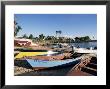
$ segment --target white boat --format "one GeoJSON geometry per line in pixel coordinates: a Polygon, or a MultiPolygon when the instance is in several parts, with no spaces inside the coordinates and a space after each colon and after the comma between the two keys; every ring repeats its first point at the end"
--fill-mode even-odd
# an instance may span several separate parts
{"type": "Polygon", "coordinates": [[[75,64],[80,61],[81,58],[79,57],[77,58],[73,59],[75,58],[71,59],[61,60],[41,60],[37,59],[39,60],[31,59],[26,59],[29,64],[33,67],[33,69],[37,70],[40,69],[51,68],[49,67],[63,66],[73,64],[75,64]]]}
{"type": "Polygon", "coordinates": [[[88,53],[97,54],[97,50],[95,49],[89,48],[91,49],[81,48],[75,48],[74,46],[74,52],[77,53],[88,53]]]}

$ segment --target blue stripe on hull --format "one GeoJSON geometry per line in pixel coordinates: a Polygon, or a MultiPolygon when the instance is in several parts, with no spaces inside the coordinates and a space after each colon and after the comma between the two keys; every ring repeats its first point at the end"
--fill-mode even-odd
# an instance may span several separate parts
{"type": "Polygon", "coordinates": [[[47,67],[45,68],[58,66],[69,64],[81,59],[77,58],[76,59],[72,59],[60,60],[55,60],[51,61],[45,60],[36,60],[30,59],[26,59],[31,66],[34,67],[47,67]]]}

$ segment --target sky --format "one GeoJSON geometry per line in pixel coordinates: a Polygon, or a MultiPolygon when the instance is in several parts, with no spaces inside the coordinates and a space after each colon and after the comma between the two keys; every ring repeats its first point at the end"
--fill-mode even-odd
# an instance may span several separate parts
{"type": "Polygon", "coordinates": [[[56,31],[61,30],[62,32],[61,36],[72,37],[72,38],[77,37],[86,36],[90,36],[90,37],[92,40],[94,36],[94,39],[97,39],[97,15],[95,14],[15,14],[14,17],[17,22],[22,28],[18,34],[18,36],[22,36],[23,34],[27,34],[29,36],[31,34],[32,34],[36,37],[37,37],[41,34],[44,34],[46,36],[54,36],[56,35],[56,31]]]}

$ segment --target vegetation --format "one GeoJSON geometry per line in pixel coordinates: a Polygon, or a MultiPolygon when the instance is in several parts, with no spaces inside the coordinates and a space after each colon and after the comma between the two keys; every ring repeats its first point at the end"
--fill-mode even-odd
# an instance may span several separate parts
{"type": "Polygon", "coordinates": [[[39,39],[42,40],[44,40],[45,37],[42,33],[40,36],[39,34],[39,39]]]}
{"type": "Polygon", "coordinates": [[[56,37],[59,37],[62,33],[62,31],[60,30],[58,31],[56,31],[56,37]]]}
{"type": "Polygon", "coordinates": [[[29,39],[33,39],[34,38],[32,34],[30,34],[29,37],[29,39]]]}
{"type": "Polygon", "coordinates": [[[26,38],[31,39],[35,42],[39,42],[52,43],[67,43],[80,42],[86,42],[91,41],[90,37],[89,36],[81,37],[76,37],[73,39],[74,38],[62,37],[48,36],[43,35],[45,34],[41,34],[37,37],[35,37],[31,34],[30,33],[29,37],[25,34],[24,33],[23,38],[26,38]]]}
{"type": "Polygon", "coordinates": [[[25,34],[24,33],[23,38],[27,38],[29,37],[25,34]]]}
{"type": "MultiPolygon", "coordinates": [[[[62,31],[61,30],[57,30],[56,32],[56,36],[45,36],[44,34],[40,34],[38,37],[34,37],[33,34],[30,34],[28,37],[27,34],[24,34],[22,37],[22,38],[31,39],[35,42],[39,42],[50,43],[67,43],[80,42],[85,42],[92,41],[89,36],[79,37],[75,37],[74,39],[72,38],[65,37],[61,37],[62,31]]],[[[22,30],[21,26],[19,25],[18,24],[15,20],[14,22],[14,36],[15,38],[18,34],[20,30],[22,30]]]]}
{"type": "MultiPolygon", "coordinates": [[[[91,41],[91,40],[89,36],[81,37],[76,37],[73,39],[74,38],[64,37],[59,36],[63,33],[62,32],[61,30],[57,31],[56,32],[56,36],[45,36],[44,34],[40,34],[38,37],[34,37],[33,34],[30,34],[28,37],[27,34],[24,34],[22,37],[22,38],[31,39],[35,42],[39,42],[50,43],[67,43],[80,42],[86,42],[91,41]]],[[[18,32],[22,29],[15,20],[14,22],[14,26],[15,30],[14,32],[14,36],[17,36],[18,32]]]]}
{"type": "Polygon", "coordinates": [[[89,36],[84,36],[86,37],[75,37],[75,42],[84,42],[91,41],[91,40],[89,36]]]}
{"type": "Polygon", "coordinates": [[[14,37],[17,36],[19,31],[22,30],[21,25],[20,27],[16,21],[14,21],[14,37]]]}

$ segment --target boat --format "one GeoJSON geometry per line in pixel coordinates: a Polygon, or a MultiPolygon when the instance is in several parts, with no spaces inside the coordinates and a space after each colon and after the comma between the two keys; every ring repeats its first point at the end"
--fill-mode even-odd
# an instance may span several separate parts
{"type": "Polygon", "coordinates": [[[28,46],[26,47],[33,46],[39,46],[37,44],[33,43],[31,39],[19,38],[14,38],[14,45],[19,47],[28,46]]]}
{"type": "Polygon", "coordinates": [[[63,60],[47,60],[33,59],[24,59],[28,61],[27,62],[32,66],[32,68],[36,70],[49,68],[61,66],[66,66],[67,65],[74,64],[78,63],[81,59],[80,57],[78,58],[77,58],[73,59],[75,58],[63,60]]]}
{"type": "Polygon", "coordinates": [[[97,54],[97,50],[95,49],[89,48],[91,49],[83,48],[75,48],[74,46],[74,52],[77,53],[86,53],[97,54]]]}
{"type": "Polygon", "coordinates": [[[25,57],[38,56],[43,56],[43,55],[47,56],[59,54],[60,52],[53,51],[49,50],[21,50],[15,57],[15,59],[19,59],[25,57]]]}

